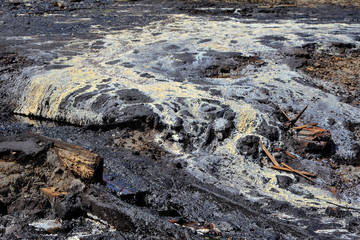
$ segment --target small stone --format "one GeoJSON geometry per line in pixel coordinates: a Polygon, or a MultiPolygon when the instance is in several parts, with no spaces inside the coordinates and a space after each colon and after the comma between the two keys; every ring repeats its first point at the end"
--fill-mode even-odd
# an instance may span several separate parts
{"type": "Polygon", "coordinates": [[[282,175],[276,175],[277,181],[278,186],[283,189],[287,189],[293,182],[293,181],[290,177],[282,175]]]}
{"type": "Polygon", "coordinates": [[[256,159],[258,155],[259,151],[258,153],[259,142],[260,138],[256,136],[252,135],[248,135],[243,138],[239,139],[236,145],[238,152],[247,156],[252,156],[253,159],[256,159]]]}

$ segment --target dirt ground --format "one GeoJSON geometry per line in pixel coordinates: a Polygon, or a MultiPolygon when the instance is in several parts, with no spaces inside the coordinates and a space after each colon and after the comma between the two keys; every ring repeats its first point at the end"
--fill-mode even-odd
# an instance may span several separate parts
{"type": "Polygon", "coordinates": [[[310,6],[312,7],[327,4],[333,5],[348,6],[356,6],[356,7],[360,6],[360,1],[342,0],[338,1],[334,0],[321,0],[317,1],[311,0],[225,0],[222,2],[228,2],[233,3],[235,2],[259,4],[278,5],[293,5],[310,6]]]}

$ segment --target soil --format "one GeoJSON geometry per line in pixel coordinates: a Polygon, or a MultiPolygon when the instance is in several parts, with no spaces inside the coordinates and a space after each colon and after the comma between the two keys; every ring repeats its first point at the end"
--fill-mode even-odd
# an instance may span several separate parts
{"type": "Polygon", "coordinates": [[[357,239],[360,232],[360,148],[359,95],[360,12],[357,1],[142,1],[83,0],[55,1],[5,1],[0,2],[0,173],[0,239],[274,239],[357,239]],[[84,180],[63,164],[53,147],[55,140],[77,145],[101,157],[101,173],[91,181],[84,180]],[[299,170],[318,174],[313,183],[300,175],[274,169],[258,141],[265,145],[277,160],[299,170]],[[52,199],[42,189],[54,187],[60,194],[52,199]],[[292,120],[307,105],[309,106],[296,124],[292,120]],[[318,124],[301,130],[292,127],[314,123],[318,124]]]}
{"type": "MultiPolygon", "coordinates": [[[[328,51],[322,51],[311,56],[309,61],[302,68],[306,73],[315,78],[320,79],[324,82],[330,81],[340,88],[332,92],[340,96],[345,96],[344,101],[351,104],[359,105],[359,98],[360,94],[359,89],[359,69],[360,65],[359,60],[359,50],[351,51],[355,46],[339,43],[337,44],[333,44],[330,49],[335,47],[335,54],[328,51]]],[[[325,86],[318,86],[326,89],[326,83],[325,86]]]]}

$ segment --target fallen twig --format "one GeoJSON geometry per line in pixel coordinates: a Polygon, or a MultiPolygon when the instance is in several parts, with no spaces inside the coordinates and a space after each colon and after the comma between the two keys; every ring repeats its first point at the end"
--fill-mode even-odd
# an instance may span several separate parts
{"type": "Polygon", "coordinates": [[[295,118],[290,121],[290,125],[294,125],[305,111],[308,107],[307,105],[295,118]]]}
{"type": "Polygon", "coordinates": [[[272,162],[275,166],[280,166],[280,165],[272,155],[261,141],[259,141],[259,143],[261,147],[272,162]]]}
{"type": "Polygon", "coordinates": [[[289,121],[291,122],[292,120],[286,113],[284,110],[281,110],[284,115],[288,120],[289,121]]]}
{"type": "MultiPolygon", "coordinates": [[[[294,171],[286,167],[276,166],[272,166],[272,168],[279,170],[289,171],[290,172],[294,172],[294,171]]],[[[297,171],[305,175],[312,176],[312,177],[316,177],[318,175],[314,173],[310,173],[305,171],[297,171]]]]}
{"type": "Polygon", "coordinates": [[[285,154],[290,157],[294,159],[298,159],[296,157],[286,150],[284,150],[285,154]]]}
{"type": "Polygon", "coordinates": [[[283,166],[290,169],[291,170],[296,173],[315,183],[316,183],[315,181],[302,173],[301,172],[301,171],[296,170],[284,163],[282,163],[283,166]]]}
{"type": "Polygon", "coordinates": [[[286,150],[278,147],[274,147],[274,151],[279,151],[277,152],[282,151],[283,151],[286,155],[294,159],[298,159],[296,157],[286,150]]]}
{"type": "Polygon", "coordinates": [[[303,126],[292,127],[291,130],[300,130],[304,128],[312,127],[317,125],[319,123],[310,123],[312,124],[301,125],[303,126]]]}

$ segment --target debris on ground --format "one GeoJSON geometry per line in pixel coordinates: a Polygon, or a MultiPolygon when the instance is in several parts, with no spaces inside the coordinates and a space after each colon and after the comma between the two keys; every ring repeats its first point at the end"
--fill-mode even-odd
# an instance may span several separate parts
{"type": "Polygon", "coordinates": [[[190,221],[183,217],[179,217],[181,218],[174,218],[169,220],[169,222],[179,226],[185,227],[190,229],[193,231],[198,233],[198,234],[210,237],[217,237],[221,236],[221,231],[217,228],[215,224],[211,223],[199,223],[195,221],[190,221]]]}
{"type": "Polygon", "coordinates": [[[292,119],[285,113],[286,112],[282,110],[282,111],[285,116],[289,121],[283,125],[285,125],[285,127],[290,128],[296,124],[296,123],[300,118],[305,111],[308,107],[307,105],[294,119],[292,119]]]}
{"type": "Polygon", "coordinates": [[[324,155],[329,154],[332,150],[331,148],[333,143],[331,139],[331,133],[327,130],[319,127],[315,127],[319,124],[317,123],[306,124],[299,126],[295,126],[296,122],[297,122],[308,107],[307,105],[293,120],[288,116],[284,110],[281,110],[284,115],[288,120],[284,125],[293,135],[295,139],[299,142],[306,152],[316,152],[321,153],[324,155]]]}
{"type": "Polygon", "coordinates": [[[61,230],[62,226],[62,224],[60,220],[56,219],[42,219],[39,221],[30,223],[29,225],[35,228],[40,231],[45,231],[49,233],[54,233],[57,231],[61,230]]]}
{"type": "Polygon", "coordinates": [[[4,207],[9,211],[14,211],[17,204],[28,204],[25,209],[41,211],[47,211],[46,198],[57,215],[64,218],[75,217],[79,209],[72,206],[75,202],[66,204],[67,198],[76,199],[76,194],[80,193],[85,188],[85,184],[90,182],[94,183],[98,182],[98,174],[102,175],[102,161],[99,156],[85,149],[75,145],[48,138],[39,134],[30,133],[26,133],[7,137],[0,137],[0,173],[4,180],[1,185],[1,189],[8,189],[7,194],[7,200],[4,207]]]}
{"type": "Polygon", "coordinates": [[[308,176],[316,177],[316,174],[303,171],[299,171],[294,169],[288,165],[284,163],[279,164],[272,154],[270,153],[264,144],[260,141],[259,140],[259,144],[263,150],[272,162],[274,165],[271,167],[278,170],[282,170],[290,172],[296,173],[313,182],[314,183],[316,182],[308,176]]]}
{"type": "Polygon", "coordinates": [[[294,134],[294,138],[298,140],[305,150],[305,151],[310,152],[323,152],[330,145],[331,141],[331,134],[328,130],[317,127],[306,127],[298,131],[294,134]]]}

